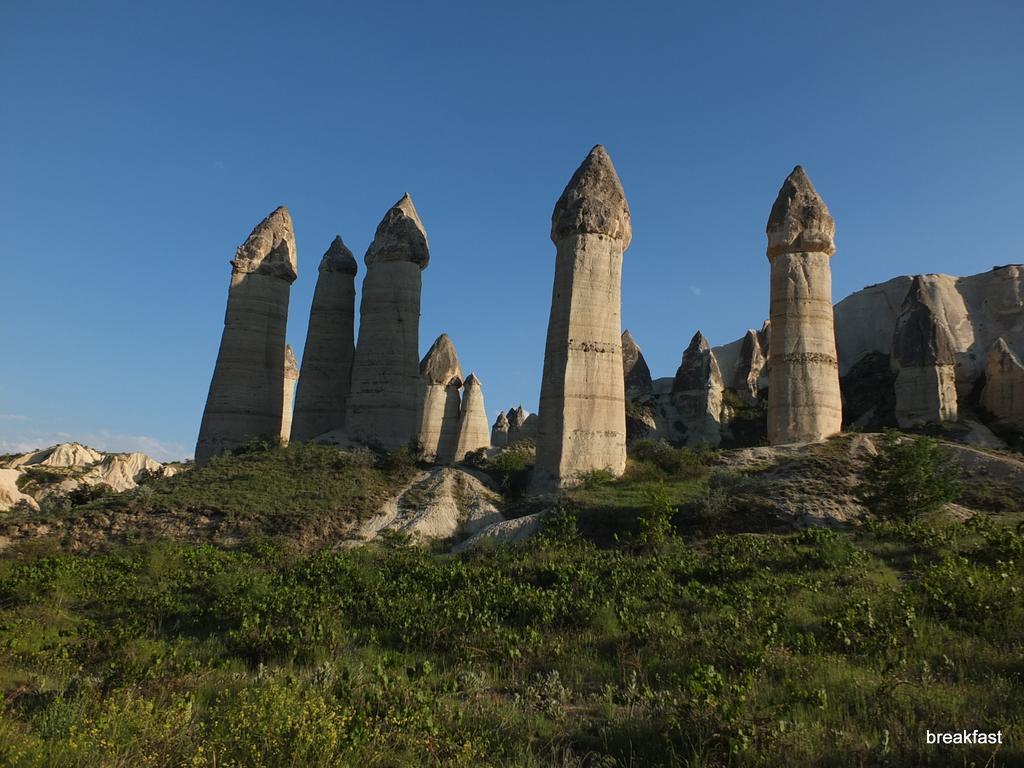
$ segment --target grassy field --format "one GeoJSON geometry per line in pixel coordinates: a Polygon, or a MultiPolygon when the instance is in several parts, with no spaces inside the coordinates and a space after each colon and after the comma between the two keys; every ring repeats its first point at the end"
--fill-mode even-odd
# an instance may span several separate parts
{"type": "Polygon", "coordinates": [[[308,552],[281,538],[224,550],[210,545],[154,542],[92,556],[23,554],[0,562],[0,764],[19,766],[419,766],[428,765],[603,766],[1011,766],[1024,764],[1024,541],[1017,529],[1013,495],[982,492],[988,511],[965,522],[938,514],[910,522],[877,520],[843,532],[816,529],[787,533],[736,530],[743,514],[711,486],[703,463],[665,455],[634,462],[625,481],[593,477],[548,516],[543,535],[522,545],[453,556],[400,545],[308,552]],[[1003,731],[1002,746],[927,746],[924,731],[974,730],[1003,731]]]}

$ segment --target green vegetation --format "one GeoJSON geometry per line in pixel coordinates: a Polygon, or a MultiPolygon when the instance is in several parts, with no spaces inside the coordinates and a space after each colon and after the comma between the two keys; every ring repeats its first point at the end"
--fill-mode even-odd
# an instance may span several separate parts
{"type": "Polygon", "coordinates": [[[905,437],[894,431],[886,431],[878,453],[869,464],[865,480],[864,497],[868,506],[878,514],[892,519],[912,520],[922,515],[935,512],[945,503],[956,500],[962,491],[958,467],[951,453],[934,438],[925,436],[905,437]]]}
{"type": "MultiPolygon", "coordinates": [[[[930,513],[911,521],[881,517],[855,529],[770,533],[743,507],[756,495],[757,477],[711,468],[715,457],[652,444],[636,452],[624,480],[597,479],[567,495],[529,543],[444,556],[394,540],[370,547],[310,552],[264,539],[233,549],[156,541],[92,556],[23,554],[0,561],[0,765],[25,766],[609,766],[1010,766],[1024,763],[1024,540],[1004,489],[980,490],[990,510],[961,523],[930,513]],[[1003,746],[927,746],[925,729],[1003,731],[1003,746]]],[[[397,483],[409,467],[398,457],[381,460],[316,449],[236,457],[205,469],[248,494],[235,462],[296,463],[270,486],[331,479],[352,505],[358,483],[397,483]]],[[[167,480],[148,486],[182,504],[201,489],[167,480]]]]}

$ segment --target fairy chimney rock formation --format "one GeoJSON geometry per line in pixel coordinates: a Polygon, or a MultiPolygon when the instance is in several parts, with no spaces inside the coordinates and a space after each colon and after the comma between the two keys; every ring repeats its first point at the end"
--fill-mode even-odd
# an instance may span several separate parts
{"type": "Polygon", "coordinates": [[[285,355],[282,414],[280,436],[283,443],[289,443],[291,434],[293,418],[293,410],[296,387],[299,376],[299,367],[293,349],[290,344],[286,344],[285,355]]]}
{"type": "Polygon", "coordinates": [[[526,438],[527,436],[524,431],[526,421],[529,415],[522,405],[518,405],[516,408],[511,408],[507,411],[508,429],[507,445],[511,445],[518,440],[526,438]]]}
{"type": "Polygon", "coordinates": [[[200,429],[195,454],[196,464],[203,465],[213,456],[257,438],[278,440],[282,429],[284,409],[283,383],[285,376],[285,335],[291,283],[297,278],[297,256],[292,219],[283,205],[266,217],[237,250],[233,260],[224,329],[200,429]]]}
{"type": "Polygon", "coordinates": [[[606,469],[618,476],[626,469],[625,405],[621,335],[621,271],[623,255],[631,240],[630,212],[620,180],[604,147],[596,145],[574,174],[556,204],[552,216],[551,238],[556,247],[555,272],[541,387],[534,486],[538,490],[556,489],[576,482],[589,471],[606,469]]]}
{"type": "Polygon", "coordinates": [[[482,386],[478,378],[472,372],[465,380],[460,414],[458,424],[458,435],[454,458],[456,462],[464,460],[469,453],[490,447],[490,430],[485,408],[482,386]]]}
{"type": "Polygon", "coordinates": [[[461,400],[462,372],[455,347],[447,334],[440,334],[420,363],[420,393],[419,422],[417,439],[423,460],[444,463],[453,461],[457,442],[461,400]]]}
{"type": "Polygon", "coordinates": [[[842,411],[831,296],[830,258],[834,253],[834,220],[802,168],[798,165],[785,181],[772,208],[766,229],[768,241],[767,255],[771,265],[771,291],[770,306],[771,344],[769,349],[768,438],[772,445],[821,440],[841,431],[842,411]]]}
{"type": "Polygon", "coordinates": [[[629,400],[634,401],[651,395],[653,391],[653,382],[649,368],[639,347],[628,330],[624,330],[621,336],[625,397],[629,400]]]}
{"type": "Polygon", "coordinates": [[[350,386],[354,347],[355,276],[358,268],[355,259],[340,237],[336,236],[321,260],[309,318],[309,322],[296,398],[291,440],[304,441],[344,426],[346,406],[350,386]]]}
{"type": "Polygon", "coordinates": [[[958,411],[955,371],[955,350],[949,330],[936,314],[933,300],[929,295],[923,280],[919,276],[914,278],[900,311],[893,337],[891,360],[897,375],[895,383],[896,404],[895,409],[897,422],[901,428],[907,428],[956,420],[958,411]]]}
{"type": "Polygon", "coordinates": [[[506,447],[509,442],[509,421],[504,411],[500,411],[494,423],[491,428],[491,445],[494,447],[506,447]]]}
{"type": "Polygon", "coordinates": [[[705,336],[699,330],[694,336],[684,353],[672,385],[672,400],[679,422],[672,431],[675,437],[691,447],[703,446],[716,447],[721,441],[721,418],[724,386],[718,363],[705,336]]]}
{"type": "Polygon", "coordinates": [[[347,404],[346,430],[350,438],[369,445],[391,450],[407,445],[416,437],[420,382],[418,344],[422,272],[430,261],[427,236],[411,199],[407,194],[386,213],[364,258],[366,269],[360,307],[360,325],[352,372],[352,383],[347,404]]]}
{"type": "Polygon", "coordinates": [[[1013,352],[1003,338],[999,336],[986,355],[985,382],[981,395],[981,404],[996,420],[1000,425],[1018,430],[1024,430],[1024,366],[1019,358],[1013,352]]]}

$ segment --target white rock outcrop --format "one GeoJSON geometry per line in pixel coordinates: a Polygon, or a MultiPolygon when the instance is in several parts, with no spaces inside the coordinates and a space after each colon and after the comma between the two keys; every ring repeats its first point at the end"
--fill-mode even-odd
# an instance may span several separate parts
{"type": "Polygon", "coordinates": [[[773,445],[820,440],[839,432],[842,424],[842,408],[832,306],[830,260],[835,251],[833,218],[802,168],[798,165],[785,181],[773,206],[766,229],[768,240],[767,255],[771,265],[770,319],[772,335],[769,353],[768,440],[773,445]]]}
{"type": "Polygon", "coordinates": [[[290,288],[297,276],[297,258],[293,224],[287,208],[281,206],[266,217],[238,249],[232,262],[232,271],[224,329],[199,433],[195,454],[197,466],[206,463],[211,457],[256,438],[278,439],[281,432],[284,402],[282,385],[285,375],[285,338],[290,288]]]}
{"type": "Polygon", "coordinates": [[[420,391],[419,422],[417,438],[422,458],[426,461],[441,463],[451,463],[455,457],[458,436],[461,402],[462,370],[455,347],[447,334],[440,334],[420,363],[420,391]]]}
{"type": "Polygon", "coordinates": [[[422,273],[429,263],[429,249],[427,236],[411,198],[407,194],[386,213],[364,258],[367,269],[361,298],[359,331],[352,371],[352,384],[347,405],[346,430],[351,438],[365,444],[391,450],[408,445],[416,436],[420,382],[418,344],[422,273]]]}
{"type": "Polygon", "coordinates": [[[575,173],[556,204],[552,216],[551,238],[556,247],[555,272],[540,395],[536,461],[533,479],[535,490],[550,490],[575,483],[587,472],[606,469],[619,476],[625,469],[626,455],[625,401],[621,336],[621,276],[623,255],[631,240],[630,212],[622,186],[607,151],[601,145],[595,146],[575,173]]]}
{"type": "Polygon", "coordinates": [[[6,463],[6,467],[14,469],[30,466],[66,467],[83,467],[96,463],[104,458],[104,454],[78,443],[62,443],[43,450],[28,452],[15,457],[6,463]]]}
{"type": "Polygon", "coordinates": [[[355,278],[358,264],[340,236],[336,236],[321,260],[317,282],[311,306],[308,329],[303,354],[291,433],[291,440],[307,441],[317,436],[343,427],[351,382],[354,347],[355,278]]]}
{"type": "Polygon", "coordinates": [[[1024,431],[1024,365],[1021,360],[1009,347],[1005,340],[1000,337],[993,344],[986,358],[985,383],[981,393],[980,404],[1002,426],[1024,431]]]}
{"type": "Polygon", "coordinates": [[[487,418],[482,386],[478,378],[472,373],[465,379],[458,425],[458,434],[454,456],[454,461],[459,462],[464,460],[468,453],[491,447],[489,422],[487,418]]]}
{"type": "Polygon", "coordinates": [[[40,506],[32,496],[22,493],[17,486],[17,480],[23,473],[16,469],[4,468],[0,470],[0,512],[5,512],[20,503],[26,504],[30,509],[38,511],[40,506]]]}

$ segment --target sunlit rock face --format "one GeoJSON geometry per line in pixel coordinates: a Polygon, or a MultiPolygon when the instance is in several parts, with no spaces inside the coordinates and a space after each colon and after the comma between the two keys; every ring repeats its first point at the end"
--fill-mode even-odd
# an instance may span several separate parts
{"type": "Polygon", "coordinates": [[[297,392],[291,434],[291,440],[305,441],[327,432],[343,428],[350,386],[354,353],[354,329],[356,260],[338,235],[322,257],[311,309],[297,392]]]}
{"type": "Polygon", "coordinates": [[[457,353],[453,343],[447,334],[440,334],[420,363],[420,399],[417,440],[422,458],[426,461],[448,464],[454,460],[458,435],[461,401],[462,372],[457,353]]]}
{"type": "Polygon", "coordinates": [[[213,456],[257,438],[276,440],[281,435],[284,406],[284,386],[286,357],[285,340],[290,288],[297,276],[297,256],[292,219],[283,205],[266,217],[237,250],[232,267],[224,329],[200,429],[195,456],[197,464],[204,464],[213,456]]]}
{"type": "Polygon", "coordinates": [[[467,455],[481,449],[489,448],[491,444],[489,423],[487,418],[481,381],[474,374],[470,374],[465,381],[458,427],[458,434],[454,456],[454,462],[463,461],[467,455]]]}
{"type": "Polygon", "coordinates": [[[541,388],[534,485],[537,490],[555,489],[575,482],[588,471],[607,469],[617,475],[625,470],[626,452],[625,406],[621,336],[621,271],[623,254],[631,240],[630,212],[623,189],[606,149],[596,145],[570,180],[555,206],[552,218],[551,238],[556,247],[555,274],[541,388]]]}
{"type": "Polygon", "coordinates": [[[347,403],[346,430],[351,438],[365,444],[391,450],[410,444],[416,438],[420,383],[418,343],[422,273],[429,261],[429,248],[426,233],[410,197],[406,195],[383,217],[364,259],[367,268],[360,305],[360,326],[353,365],[351,389],[347,403]]]}
{"type": "Polygon", "coordinates": [[[771,265],[770,321],[772,337],[769,351],[768,438],[773,445],[820,440],[841,431],[842,408],[832,306],[830,260],[834,252],[834,220],[802,168],[798,165],[785,181],[773,206],[766,229],[768,240],[767,255],[771,265]]]}
{"type": "Polygon", "coordinates": [[[1009,347],[1005,340],[1000,337],[993,344],[986,358],[985,381],[980,400],[981,405],[996,421],[998,426],[1007,427],[1017,430],[1024,430],[1024,365],[1021,360],[1009,347]]]}

